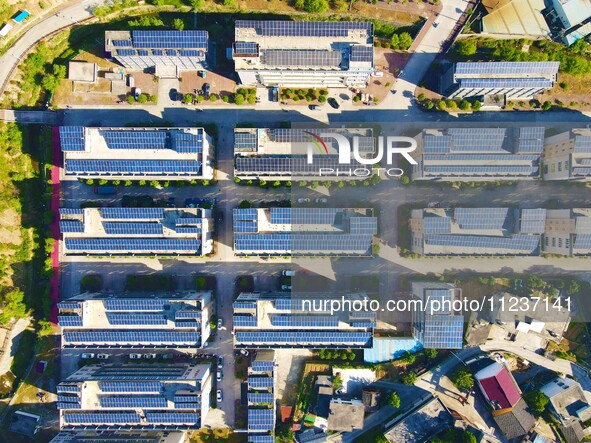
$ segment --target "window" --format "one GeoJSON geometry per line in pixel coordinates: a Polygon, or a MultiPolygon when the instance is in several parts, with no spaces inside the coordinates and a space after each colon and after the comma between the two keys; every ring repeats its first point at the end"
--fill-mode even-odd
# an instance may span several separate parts
{"type": "Polygon", "coordinates": [[[558,172],[561,172],[562,170],[562,162],[558,162],[558,172]]]}
{"type": "Polygon", "coordinates": [[[564,239],[560,238],[558,240],[558,247],[561,248],[562,248],[563,241],[562,240],[564,239]]]}
{"type": "Polygon", "coordinates": [[[549,245],[549,238],[547,235],[545,238],[545,246],[548,247],[549,245]]]}
{"type": "Polygon", "coordinates": [[[551,172],[553,173],[555,172],[555,168],[556,164],[553,163],[551,166],[551,172]]]}
{"type": "Polygon", "coordinates": [[[552,247],[555,247],[556,245],[556,240],[553,236],[552,241],[552,247]]]}
{"type": "Polygon", "coordinates": [[[564,167],[565,171],[568,171],[569,169],[569,161],[565,161],[564,163],[564,167]]]}

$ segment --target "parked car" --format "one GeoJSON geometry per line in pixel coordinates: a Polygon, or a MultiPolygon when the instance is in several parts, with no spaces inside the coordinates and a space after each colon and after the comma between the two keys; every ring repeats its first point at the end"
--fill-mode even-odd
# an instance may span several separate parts
{"type": "Polygon", "coordinates": [[[315,202],[319,204],[324,204],[328,203],[328,200],[325,198],[318,198],[314,200],[316,201],[315,202]]]}
{"type": "Polygon", "coordinates": [[[138,100],[140,95],[141,95],[142,92],[141,89],[136,87],[135,89],[134,87],[134,97],[137,101],[138,100]]]}
{"type": "Polygon", "coordinates": [[[140,359],[142,358],[142,354],[132,353],[133,354],[129,354],[129,358],[132,359],[140,359]]]}
{"type": "Polygon", "coordinates": [[[339,103],[337,101],[334,97],[329,97],[327,101],[330,106],[335,109],[339,109],[340,107],[339,103]]]}
{"type": "Polygon", "coordinates": [[[202,70],[198,71],[198,73],[199,77],[204,78],[206,78],[206,71],[202,70]]]}
{"type": "Polygon", "coordinates": [[[209,83],[204,83],[202,87],[203,91],[203,95],[210,95],[210,92],[211,88],[209,83]]]}
{"type": "Polygon", "coordinates": [[[222,371],[218,370],[216,375],[216,379],[219,383],[222,379],[223,377],[222,371]]]}
{"type": "Polygon", "coordinates": [[[240,351],[240,355],[241,354],[244,356],[248,356],[249,354],[249,352],[247,350],[243,349],[241,349],[240,351]]]}
{"type": "Polygon", "coordinates": [[[371,76],[374,77],[383,77],[384,75],[385,74],[381,71],[375,71],[371,73],[371,76]]]}
{"type": "Polygon", "coordinates": [[[282,291],[291,291],[292,287],[291,285],[282,285],[281,287],[282,291]]]}
{"type": "Polygon", "coordinates": [[[222,402],[223,398],[222,393],[222,391],[218,389],[216,392],[216,398],[217,402],[222,402]]]}
{"type": "Polygon", "coordinates": [[[304,203],[310,203],[310,199],[308,198],[299,198],[297,201],[297,203],[303,204],[304,203]]]}
{"type": "Polygon", "coordinates": [[[295,276],[296,272],[297,271],[288,270],[284,270],[283,272],[282,270],[282,275],[287,277],[291,277],[295,276]]]}
{"type": "Polygon", "coordinates": [[[218,363],[217,365],[218,369],[222,369],[223,365],[223,357],[220,356],[218,359],[218,363]]]}
{"type": "Polygon", "coordinates": [[[108,356],[110,355],[102,353],[104,354],[99,354],[97,355],[97,359],[104,360],[106,360],[110,357],[108,356]]]}
{"type": "Polygon", "coordinates": [[[220,330],[222,328],[223,324],[223,320],[222,318],[218,318],[217,323],[217,329],[220,330]]]}
{"type": "Polygon", "coordinates": [[[169,97],[171,101],[179,101],[182,99],[182,95],[179,93],[177,89],[173,88],[169,90],[169,97]]]}
{"type": "Polygon", "coordinates": [[[316,105],[309,105],[309,109],[312,110],[316,110],[320,109],[320,106],[316,105]]]}
{"type": "Polygon", "coordinates": [[[153,353],[147,353],[142,356],[146,359],[155,359],[157,358],[157,354],[153,353]]]}
{"type": "Polygon", "coordinates": [[[95,354],[93,353],[83,353],[81,356],[82,359],[91,359],[95,358],[95,354]]]}

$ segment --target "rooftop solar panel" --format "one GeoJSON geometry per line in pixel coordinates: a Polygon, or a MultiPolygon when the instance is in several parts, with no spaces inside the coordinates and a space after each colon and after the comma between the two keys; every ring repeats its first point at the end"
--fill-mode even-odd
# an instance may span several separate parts
{"type": "Polygon", "coordinates": [[[148,423],[164,423],[187,424],[192,424],[198,425],[200,422],[200,417],[198,413],[182,412],[147,412],[145,413],[148,423]]]}
{"type": "Polygon", "coordinates": [[[373,62],[373,46],[369,46],[353,45],[350,50],[350,57],[349,62],[373,62]]]}
{"type": "Polygon", "coordinates": [[[134,48],[146,48],[151,49],[155,48],[172,49],[196,49],[207,50],[208,33],[205,31],[131,31],[132,40],[134,48]]]}
{"type": "Polygon", "coordinates": [[[85,151],[84,127],[80,126],[59,126],[60,142],[60,147],[62,151],[85,151]]]}
{"type": "Polygon", "coordinates": [[[504,250],[530,254],[535,254],[538,250],[541,238],[537,235],[525,235],[517,234],[510,237],[481,236],[465,235],[425,235],[425,241],[426,245],[466,248],[477,248],[482,249],[482,254],[489,254],[496,250],[504,250]]]}
{"type": "Polygon", "coordinates": [[[460,84],[462,88],[492,88],[490,89],[499,88],[551,88],[553,85],[553,80],[542,78],[467,78],[465,79],[461,79],[460,84]]]}
{"type": "Polygon", "coordinates": [[[235,29],[247,28],[254,29],[258,35],[270,36],[303,37],[346,37],[350,31],[357,30],[361,30],[367,33],[368,38],[373,37],[373,24],[369,22],[311,22],[305,21],[297,22],[264,20],[266,21],[237,20],[235,24],[235,29]]]}
{"type": "Polygon", "coordinates": [[[309,66],[338,68],[341,64],[343,56],[340,51],[314,50],[291,50],[269,49],[263,52],[263,63],[268,66],[281,67],[304,67],[309,66]]]}
{"type": "Polygon", "coordinates": [[[104,253],[115,252],[154,253],[168,253],[193,252],[198,253],[200,250],[200,241],[193,239],[155,238],[66,238],[65,243],[66,249],[70,252],[89,253],[100,252],[104,253]]]}
{"type": "Polygon", "coordinates": [[[199,175],[201,172],[201,162],[190,160],[119,160],[111,159],[91,160],[69,159],[66,158],[65,163],[66,172],[70,174],[103,175],[126,174],[138,176],[163,175],[170,174],[174,176],[179,175],[199,175]]]}
{"type": "Polygon", "coordinates": [[[258,55],[258,44],[253,42],[234,42],[234,55],[258,55]]]}
{"type": "Polygon", "coordinates": [[[152,222],[102,222],[106,233],[115,235],[120,234],[145,235],[155,235],[163,233],[163,227],[160,223],[152,222]]]}
{"type": "Polygon", "coordinates": [[[470,74],[507,75],[505,76],[516,75],[534,75],[538,74],[543,75],[548,75],[557,74],[560,62],[462,62],[456,64],[455,75],[470,74]]]}
{"type": "Polygon", "coordinates": [[[103,343],[118,344],[116,343],[126,344],[130,343],[151,344],[151,345],[164,343],[177,344],[186,343],[194,345],[200,341],[200,334],[197,332],[187,331],[137,330],[99,330],[95,331],[89,330],[83,331],[65,331],[63,334],[64,341],[68,343],[91,343],[96,344],[103,343]]]}

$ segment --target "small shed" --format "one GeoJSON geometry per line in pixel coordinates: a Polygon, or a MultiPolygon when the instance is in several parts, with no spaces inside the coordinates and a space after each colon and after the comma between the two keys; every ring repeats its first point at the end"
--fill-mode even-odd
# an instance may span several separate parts
{"type": "Polygon", "coordinates": [[[80,61],[70,61],[68,64],[68,79],[76,82],[95,83],[97,80],[97,66],[95,63],[91,63],[80,61]]]}
{"type": "Polygon", "coordinates": [[[14,413],[11,418],[9,429],[12,432],[27,436],[28,437],[33,437],[38,431],[38,427],[41,417],[38,415],[18,410],[14,413]]]}

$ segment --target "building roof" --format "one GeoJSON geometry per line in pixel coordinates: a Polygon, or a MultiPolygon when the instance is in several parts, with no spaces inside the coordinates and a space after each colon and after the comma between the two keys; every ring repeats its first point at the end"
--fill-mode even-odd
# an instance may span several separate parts
{"type": "Polygon", "coordinates": [[[180,50],[179,56],[203,56],[208,44],[208,35],[207,31],[192,30],[185,31],[169,30],[133,30],[131,31],[105,31],[105,37],[106,51],[118,55],[126,56],[135,55],[159,55],[153,51],[172,50],[180,50]]]}
{"type": "Polygon", "coordinates": [[[535,418],[529,411],[527,404],[523,399],[519,399],[512,410],[498,415],[493,415],[493,418],[500,430],[504,433],[508,440],[521,438],[530,432],[535,423],[535,418]]]}
{"type": "Polygon", "coordinates": [[[166,432],[166,433],[154,431],[134,432],[126,432],[122,431],[115,433],[105,433],[79,432],[75,433],[62,431],[52,439],[50,443],[99,443],[103,442],[108,443],[128,443],[132,441],[139,443],[185,443],[185,436],[184,432],[166,432]]]}
{"type": "Polygon", "coordinates": [[[88,82],[95,82],[97,75],[97,65],[94,63],[87,63],[89,62],[71,60],[68,64],[68,79],[73,81],[88,82]]]}
{"type": "Polygon", "coordinates": [[[37,432],[37,427],[39,424],[41,418],[39,415],[30,413],[23,411],[17,410],[11,415],[10,419],[9,430],[12,432],[27,436],[28,437],[33,437],[37,432]]]}
{"type": "Polygon", "coordinates": [[[545,9],[544,0],[506,0],[497,2],[495,1],[483,2],[489,13],[482,19],[483,33],[494,34],[541,36],[549,36],[550,30],[541,12],[545,9]]]}
{"type": "Polygon", "coordinates": [[[486,396],[495,409],[504,409],[513,407],[521,400],[521,394],[512,376],[506,367],[500,363],[496,362],[481,370],[475,374],[475,378],[479,381],[480,385],[486,396]]]}
{"type": "Polygon", "coordinates": [[[556,76],[559,68],[560,62],[553,62],[462,62],[456,63],[455,72],[455,76],[464,78],[484,76],[494,76],[500,78],[536,78],[550,76],[556,76]]]}
{"type": "Polygon", "coordinates": [[[587,421],[590,417],[591,409],[586,397],[580,385],[575,381],[569,378],[563,378],[559,377],[551,381],[542,387],[540,391],[547,395],[551,404],[563,425],[567,425],[573,420],[587,421]]]}
{"type": "Polygon", "coordinates": [[[591,0],[553,0],[553,6],[558,16],[566,29],[568,29],[581,23],[591,17],[591,0]]]}
{"type": "Polygon", "coordinates": [[[422,402],[413,409],[389,422],[384,425],[386,430],[384,435],[390,443],[420,443],[448,428],[453,422],[453,417],[440,399],[434,396],[430,395],[426,400],[422,402]]]}
{"type": "Polygon", "coordinates": [[[330,403],[330,411],[328,417],[328,430],[346,432],[363,429],[363,423],[365,411],[363,403],[358,400],[354,400],[348,401],[340,399],[333,399],[330,403]]]}

